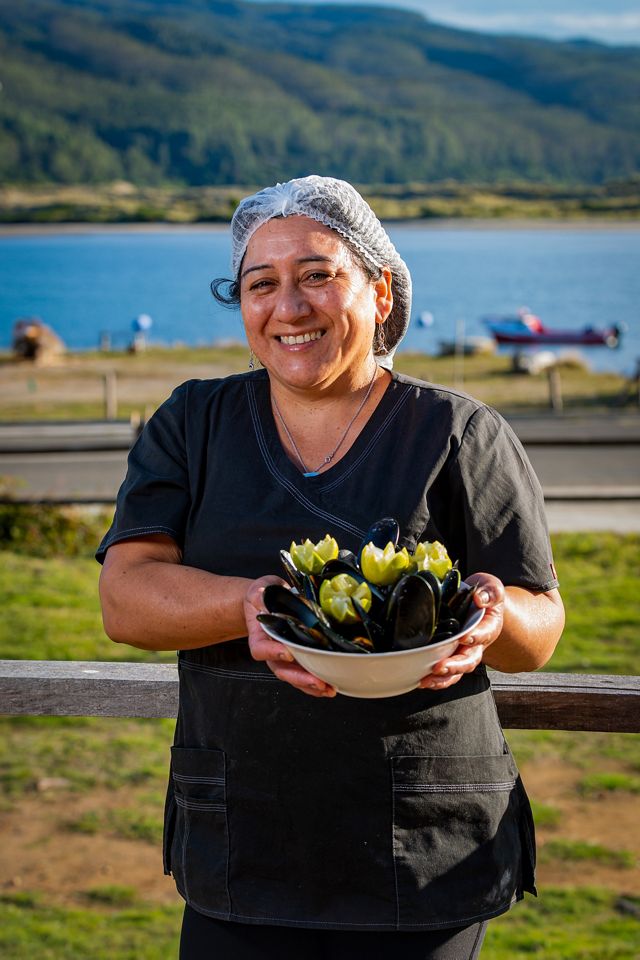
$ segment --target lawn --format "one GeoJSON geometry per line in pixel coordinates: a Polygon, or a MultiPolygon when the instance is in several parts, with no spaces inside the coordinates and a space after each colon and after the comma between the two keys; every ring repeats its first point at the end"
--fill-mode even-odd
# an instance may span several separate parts
{"type": "MultiPolygon", "coordinates": [[[[0,719],[0,810],[7,825],[3,843],[10,842],[11,823],[26,831],[24,863],[6,864],[0,872],[0,955],[5,960],[163,960],[176,955],[180,906],[155,900],[145,872],[120,874],[119,843],[133,850],[132,861],[150,859],[149,877],[162,870],[156,863],[172,720],[19,717],[0,719]],[[89,841],[108,858],[112,847],[117,880],[62,875],[46,891],[27,862],[30,850],[57,840],[64,851],[89,841]]],[[[490,925],[482,960],[507,960],[524,955],[541,960],[637,960],[640,908],[635,869],[639,852],[637,831],[623,829],[623,822],[635,823],[640,780],[640,740],[637,736],[513,730],[507,734],[532,795],[540,842],[541,898],[528,900],[490,925]]],[[[10,549],[0,550],[0,658],[172,661],[175,653],[154,654],[111,643],[103,634],[97,598],[98,566],[87,553],[106,522],[105,516],[86,520],[79,556],[43,556],[58,536],[72,542],[55,523],[47,534],[23,513],[13,526],[17,532],[10,549]]],[[[547,670],[633,674],[640,654],[640,610],[636,599],[640,559],[640,537],[597,533],[553,536],[554,553],[568,614],[566,632],[547,670]]]]}

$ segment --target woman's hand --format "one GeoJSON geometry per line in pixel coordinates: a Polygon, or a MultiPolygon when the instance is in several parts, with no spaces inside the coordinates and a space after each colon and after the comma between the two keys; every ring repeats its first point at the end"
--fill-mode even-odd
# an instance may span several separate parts
{"type": "Polygon", "coordinates": [[[287,682],[301,691],[315,697],[336,697],[335,689],[297,664],[287,647],[269,637],[263,630],[257,618],[257,614],[267,612],[264,606],[263,595],[265,587],[271,584],[289,585],[277,576],[266,576],[251,582],[244,599],[244,608],[250,652],[255,660],[265,661],[277,678],[287,682]]]}
{"type": "Polygon", "coordinates": [[[484,573],[478,573],[465,578],[467,583],[478,586],[474,599],[476,606],[485,609],[485,614],[482,620],[473,631],[462,639],[455,653],[450,657],[444,659],[435,664],[432,672],[420,682],[420,688],[438,690],[447,688],[460,681],[464,674],[473,672],[482,660],[487,647],[499,637],[503,630],[505,590],[503,583],[497,577],[484,573]]]}

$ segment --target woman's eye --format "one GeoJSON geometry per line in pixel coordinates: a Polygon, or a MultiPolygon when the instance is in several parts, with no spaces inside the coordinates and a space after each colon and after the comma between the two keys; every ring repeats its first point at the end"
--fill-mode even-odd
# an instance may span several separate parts
{"type": "Polygon", "coordinates": [[[272,285],[272,281],[266,278],[262,278],[253,282],[249,288],[251,291],[265,289],[272,285]]]}
{"type": "Polygon", "coordinates": [[[307,275],[305,279],[309,280],[312,282],[320,282],[330,277],[330,274],[324,271],[315,271],[307,275]]]}

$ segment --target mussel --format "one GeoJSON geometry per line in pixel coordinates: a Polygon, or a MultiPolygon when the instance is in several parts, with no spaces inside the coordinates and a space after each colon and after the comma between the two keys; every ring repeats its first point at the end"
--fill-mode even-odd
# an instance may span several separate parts
{"type": "Polygon", "coordinates": [[[270,584],[264,591],[264,603],[268,613],[257,616],[270,633],[287,642],[295,642],[319,649],[363,653],[381,653],[393,650],[410,650],[456,636],[462,629],[472,610],[476,588],[463,583],[457,562],[445,573],[440,572],[443,564],[450,566],[451,562],[442,544],[437,541],[420,543],[414,554],[397,550],[400,532],[399,524],[394,518],[381,518],[368,529],[356,555],[350,550],[339,549],[336,541],[329,537],[312,547],[318,554],[320,545],[330,541],[333,557],[320,566],[314,552],[314,567],[302,556],[294,558],[291,552],[282,549],[280,556],[286,577],[292,589],[270,584]],[[348,582],[344,576],[368,587],[365,591],[348,582]],[[362,552],[371,543],[374,548],[362,552]],[[416,565],[427,568],[416,570],[416,565]]]}
{"type": "Polygon", "coordinates": [[[398,522],[393,518],[383,518],[371,524],[372,525],[366,533],[360,545],[358,552],[359,558],[364,547],[370,543],[382,549],[390,542],[396,547],[399,539],[400,529],[398,522]]]}
{"type": "Polygon", "coordinates": [[[406,650],[427,645],[434,633],[437,617],[437,605],[439,601],[439,587],[437,600],[432,584],[420,574],[409,574],[401,579],[395,586],[388,599],[386,621],[387,637],[391,650],[406,650]]]}

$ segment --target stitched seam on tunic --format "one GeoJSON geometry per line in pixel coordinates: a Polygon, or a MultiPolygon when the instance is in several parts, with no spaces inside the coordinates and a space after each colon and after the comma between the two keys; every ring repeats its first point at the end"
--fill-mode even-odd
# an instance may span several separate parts
{"type": "Polygon", "coordinates": [[[257,681],[277,682],[275,675],[268,674],[254,673],[247,671],[237,671],[223,668],[219,668],[192,663],[182,660],[180,662],[181,668],[215,676],[221,676],[230,679],[257,681]]]}
{"type": "Polygon", "coordinates": [[[227,767],[227,759],[226,754],[223,754],[223,759],[225,766],[224,785],[223,783],[224,805],[225,827],[227,844],[226,849],[225,887],[227,899],[227,910],[230,915],[232,907],[230,881],[231,840],[228,815],[226,787],[227,767]]]}
{"type": "Polygon", "coordinates": [[[303,495],[292,483],[282,476],[272,459],[267,447],[257,412],[255,397],[252,383],[248,382],[246,384],[250,410],[256,436],[261,454],[269,471],[277,482],[296,500],[311,513],[326,521],[330,522],[361,539],[365,531],[330,513],[321,509],[303,495]]]}
{"type": "Polygon", "coordinates": [[[176,780],[188,783],[201,783],[220,784],[224,785],[224,778],[216,777],[202,777],[181,775],[174,772],[172,775],[174,780],[176,780]]]}
{"type": "Polygon", "coordinates": [[[348,470],[336,480],[317,488],[323,493],[332,489],[341,483],[351,475],[360,465],[377,443],[382,435],[399,412],[410,396],[410,390],[406,388],[405,392],[398,397],[394,405],[364,450],[348,470]]]}
{"type": "Polygon", "coordinates": [[[495,792],[509,790],[515,786],[516,781],[513,779],[508,781],[485,783],[443,784],[428,784],[424,783],[408,784],[400,783],[394,784],[394,791],[433,793],[488,792],[495,792]]]}
{"type": "MultiPolygon", "coordinates": [[[[191,907],[209,916],[219,916],[240,921],[246,920],[259,922],[272,921],[278,921],[288,926],[300,926],[309,928],[368,927],[379,929],[385,928],[394,929],[428,928],[443,929],[442,923],[438,921],[421,923],[408,923],[398,928],[396,924],[390,923],[366,923],[359,921],[318,921],[298,920],[270,915],[256,916],[232,913],[228,911],[212,910],[201,905],[181,891],[180,886],[176,883],[177,889],[187,901],[191,907]]],[[[452,924],[448,924],[452,928],[465,925],[497,916],[504,912],[522,897],[515,896],[494,910],[472,916],[458,919],[452,924]]]]}
{"type": "Polygon", "coordinates": [[[396,823],[395,810],[395,792],[396,790],[393,763],[391,766],[391,789],[392,819],[391,824],[392,828],[391,832],[392,844],[392,858],[394,873],[394,881],[396,901],[396,919],[395,928],[400,930],[400,904],[397,865],[395,853],[395,827],[396,823]]]}
{"type": "Polygon", "coordinates": [[[132,535],[136,535],[146,533],[166,533],[176,540],[178,540],[179,535],[174,529],[164,525],[148,525],[146,526],[136,527],[116,532],[104,542],[103,550],[105,550],[110,546],[132,535]]]}
{"type": "Polygon", "coordinates": [[[186,812],[183,819],[185,820],[182,848],[182,868],[184,880],[185,890],[188,899],[188,889],[189,891],[187,876],[187,847],[190,830],[190,819],[186,812]]]}
{"type": "Polygon", "coordinates": [[[188,799],[176,794],[176,801],[177,805],[189,810],[198,811],[203,811],[224,812],[227,806],[223,803],[216,803],[206,800],[188,799]]]}

